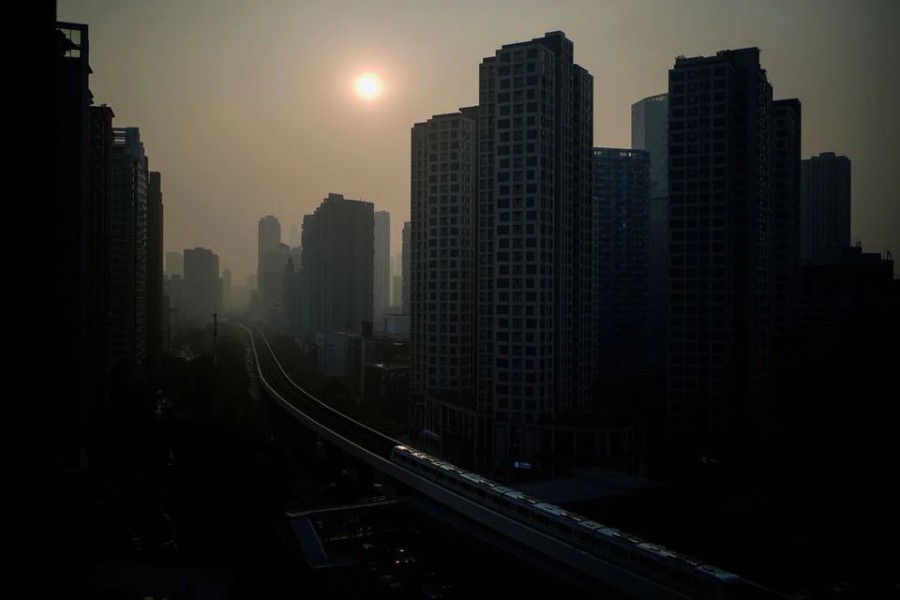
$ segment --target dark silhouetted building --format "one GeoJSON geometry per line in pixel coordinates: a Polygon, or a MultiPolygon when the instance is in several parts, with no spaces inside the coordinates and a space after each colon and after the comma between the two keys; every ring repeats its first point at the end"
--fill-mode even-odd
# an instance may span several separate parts
{"type": "Polygon", "coordinates": [[[439,115],[413,126],[411,134],[411,221],[409,225],[411,245],[404,245],[404,256],[411,255],[410,288],[412,349],[410,364],[410,415],[412,428],[418,432],[427,431],[442,438],[444,452],[463,452],[469,461],[474,459],[476,451],[485,452],[484,440],[493,415],[488,409],[479,412],[477,402],[476,356],[477,162],[478,151],[477,142],[478,108],[463,108],[460,112],[439,115]]]}
{"type": "Polygon", "coordinates": [[[375,327],[380,330],[384,327],[383,320],[385,311],[390,305],[390,215],[388,211],[374,211],[374,263],[373,286],[374,301],[373,312],[375,327]]]}
{"type": "Polygon", "coordinates": [[[816,261],[828,258],[839,260],[843,249],[850,246],[851,205],[851,162],[846,156],[839,156],[831,151],[802,161],[801,174],[801,259],[805,261],[816,261]]]}
{"type": "Polygon", "coordinates": [[[106,357],[108,353],[105,337],[108,283],[104,260],[108,255],[109,190],[112,110],[91,106],[88,25],[58,22],[54,33],[55,81],[55,150],[53,170],[56,190],[52,226],[52,237],[55,247],[53,266],[56,304],[51,316],[52,344],[58,368],[58,387],[52,395],[60,404],[51,414],[49,438],[58,442],[53,457],[55,468],[66,469],[81,466],[92,408],[104,400],[108,385],[106,357]]]}
{"type": "Polygon", "coordinates": [[[596,287],[596,311],[598,319],[598,376],[602,388],[645,376],[648,363],[648,330],[651,155],[648,151],[610,148],[595,148],[593,152],[593,183],[595,206],[597,256],[596,287]]]}
{"type": "Polygon", "coordinates": [[[185,273],[182,294],[182,310],[184,317],[204,323],[212,320],[212,314],[221,311],[220,293],[219,257],[212,250],[198,247],[183,251],[185,273]]]}
{"type": "Polygon", "coordinates": [[[632,105],[632,148],[649,151],[650,157],[650,184],[649,285],[648,325],[649,329],[649,351],[652,364],[661,366],[665,364],[667,349],[669,260],[668,219],[668,94],[661,94],[646,98],[632,105]]]}
{"type": "Polygon", "coordinates": [[[146,282],[145,298],[146,308],[146,344],[148,365],[159,366],[163,348],[163,252],[164,226],[164,211],[161,188],[161,173],[150,171],[148,182],[147,219],[146,282]]]}
{"type": "Polygon", "coordinates": [[[341,331],[351,333],[361,333],[363,322],[372,322],[374,257],[374,205],[369,202],[347,199],[341,195],[330,193],[313,213],[304,217],[302,231],[302,256],[300,312],[301,336],[312,340],[317,332],[341,331]]]}
{"type": "Polygon", "coordinates": [[[576,420],[591,411],[591,380],[595,369],[594,258],[592,183],[593,114],[593,76],[573,62],[573,43],[561,32],[552,32],[534,40],[506,45],[481,62],[479,87],[478,292],[478,413],[494,413],[493,430],[485,433],[495,466],[511,466],[516,461],[549,464],[553,450],[553,425],[576,420]]]}
{"type": "Polygon", "coordinates": [[[113,185],[111,237],[111,349],[113,363],[123,366],[144,365],[147,355],[147,295],[149,171],[148,162],[138,127],[118,128],[114,130],[113,159],[113,185]]]}
{"type": "MultiPolygon", "coordinates": [[[[793,131],[785,131],[783,141],[799,133],[799,113],[785,103],[776,111],[773,106],[772,88],[759,62],[759,48],[721,51],[710,57],[678,58],[669,73],[669,157],[670,301],[668,389],[668,429],[674,457],[693,460],[703,457],[719,460],[747,458],[767,448],[772,415],[772,275],[776,273],[773,235],[781,226],[777,221],[788,216],[773,209],[776,163],[774,114],[795,120],[793,131]]],[[[786,174],[780,189],[787,195],[792,184],[786,174]]],[[[782,240],[786,246],[791,235],[784,231],[782,240]]],[[[784,155],[786,169],[793,156],[784,155]]]]}

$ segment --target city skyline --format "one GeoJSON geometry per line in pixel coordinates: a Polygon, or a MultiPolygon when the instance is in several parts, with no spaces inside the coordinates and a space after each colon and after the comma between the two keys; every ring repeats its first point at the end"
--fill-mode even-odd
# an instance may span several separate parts
{"type": "Polygon", "coordinates": [[[110,10],[95,2],[60,2],[59,20],[91,23],[91,89],[98,104],[107,103],[116,110],[115,125],[140,127],[147,134],[156,167],[166,175],[166,252],[199,246],[214,248],[239,281],[254,271],[255,224],[261,215],[274,214],[289,231],[329,190],[340,189],[393,214],[391,255],[399,252],[400,229],[409,216],[409,124],[476,102],[478,81],[469,66],[503,43],[562,29],[577,45],[575,60],[595,75],[594,145],[627,148],[630,144],[630,105],[666,90],[666,74],[678,55],[704,56],[724,48],[760,46],[770,81],[787,97],[798,97],[804,106],[803,159],[826,151],[848,156],[854,164],[852,237],[873,252],[899,248],[898,208],[890,193],[900,185],[900,173],[891,168],[883,131],[896,130],[898,118],[889,105],[900,89],[900,42],[888,34],[900,8],[886,1],[861,4],[811,3],[740,5],[733,3],[698,3],[686,8],[653,3],[601,5],[573,2],[550,8],[524,2],[513,23],[505,17],[507,5],[478,8],[484,19],[462,23],[460,6],[394,5],[388,14],[368,5],[335,8],[311,2],[294,8],[271,3],[269,11],[198,3],[185,6],[122,5],[110,10]],[[379,74],[385,86],[381,97],[365,103],[353,95],[351,78],[368,70],[379,74]],[[344,40],[328,59],[310,51],[324,31],[344,40]],[[201,30],[209,39],[254,38],[254,46],[195,43],[201,30]],[[630,42],[634,31],[645,29],[641,49],[610,53],[630,42]],[[449,18],[447,28],[424,27],[442,15],[449,18]],[[125,30],[117,25],[124,19],[133,24],[125,30]]]}

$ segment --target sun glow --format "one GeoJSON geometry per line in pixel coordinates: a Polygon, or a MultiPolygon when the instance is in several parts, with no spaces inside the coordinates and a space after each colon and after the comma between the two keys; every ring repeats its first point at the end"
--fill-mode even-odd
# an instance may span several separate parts
{"type": "Polygon", "coordinates": [[[378,97],[381,93],[383,89],[382,83],[378,76],[372,73],[367,73],[360,76],[355,80],[354,87],[355,92],[361,99],[369,101],[378,97]]]}

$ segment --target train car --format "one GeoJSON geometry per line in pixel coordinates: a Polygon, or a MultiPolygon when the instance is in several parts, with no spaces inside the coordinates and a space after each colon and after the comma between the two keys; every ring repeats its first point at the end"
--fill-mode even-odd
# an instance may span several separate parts
{"type": "Polygon", "coordinates": [[[513,489],[498,484],[480,475],[466,471],[410,447],[397,445],[391,455],[391,461],[477,502],[488,505],[494,510],[564,541],[572,546],[692,597],[713,600],[728,600],[744,596],[736,591],[746,589],[740,576],[706,564],[635,536],[604,525],[513,489]]]}

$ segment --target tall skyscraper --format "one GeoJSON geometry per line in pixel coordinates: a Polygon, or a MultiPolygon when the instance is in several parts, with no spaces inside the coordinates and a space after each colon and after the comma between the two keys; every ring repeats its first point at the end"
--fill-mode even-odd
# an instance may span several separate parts
{"type": "Polygon", "coordinates": [[[759,62],[759,48],[721,51],[711,57],[677,58],[669,77],[669,182],[671,274],[667,421],[674,452],[683,458],[732,459],[758,450],[771,402],[772,357],[771,290],[774,245],[770,232],[778,229],[779,212],[773,209],[773,185],[778,158],[773,151],[776,126],[773,116],[772,88],[759,62]]]}
{"type": "Polygon", "coordinates": [[[316,332],[340,331],[360,334],[363,322],[372,322],[374,255],[374,205],[369,202],[347,199],[341,195],[330,193],[313,214],[304,216],[302,232],[301,300],[300,305],[301,335],[307,338],[315,336],[316,332]]]}
{"type": "Polygon", "coordinates": [[[593,176],[597,248],[596,301],[598,320],[598,373],[602,385],[620,385],[631,379],[643,377],[648,363],[649,238],[650,224],[651,155],[648,151],[596,147],[593,152],[594,169],[593,176]]]}
{"type": "Polygon", "coordinates": [[[409,314],[411,310],[410,293],[411,267],[411,222],[404,222],[401,234],[401,262],[402,288],[401,303],[403,313],[409,314]]]}
{"type": "Polygon", "coordinates": [[[478,412],[476,376],[476,243],[477,155],[478,107],[461,109],[458,113],[438,115],[412,127],[411,198],[410,245],[404,246],[404,256],[411,254],[410,290],[412,346],[410,360],[410,387],[411,419],[414,429],[428,431],[442,438],[444,452],[460,454],[470,461],[487,450],[483,443],[493,415],[488,411],[478,412]]]}
{"type": "Polygon", "coordinates": [[[272,297],[267,299],[263,284],[263,258],[266,252],[281,243],[281,228],[280,223],[277,218],[271,215],[268,215],[260,219],[258,226],[258,256],[257,279],[258,291],[256,298],[259,309],[264,316],[268,310],[269,306],[273,301],[272,297]]]}
{"type": "Polygon", "coordinates": [[[181,252],[165,252],[166,265],[165,270],[166,275],[171,276],[177,275],[183,277],[183,258],[181,252]]]}
{"type": "Polygon", "coordinates": [[[660,94],[640,100],[632,105],[632,148],[649,151],[650,157],[650,212],[649,255],[649,347],[651,364],[664,366],[667,348],[669,260],[668,219],[668,179],[667,175],[668,149],[668,94],[660,94]]]}
{"type": "Polygon", "coordinates": [[[125,366],[141,365],[145,362],[147,349],[146,344],[147,316],[148,200],[149,175],[147,159],[138,127],[114,128],[113,161],[113,189],[111,239],[111,344],[112,358],[115,363],[125,366]]]}
{"type": "Polygon", "coordinates": [[[110,156],[112,143],[111,122],[113,115],[109,107],[91,107],[88,25],[58,22],[54,33],[55,89],[53,121],[54,149],[51,180],[55,189],[51,226],[55,260],[51,266],[56,303],[47,318],[52,337],[50,341],[59,371],[53,382],[58,387],[47,390],[47,397],[57,404],[49,412],[49,439],[56,441],[53,468],[69,469],[78,466],[92,408],[105,400],[108,383],[108,333],[106,322],[109,305],[108,273],[111,172],[110,156]]]}
{"type": "Polygon", "coordinates": [[[592,376],[595,366],[594,271],[593,210],[592,202],[593,76],[573,62],[573,43],[560,31],[530,41],[506,45],[482,61],[480,69],[478,243],[478,413],[493,412],[495,424],[491,433],[494,464],[503,465],[518,461],[547,461],[551,460],[553,428],[541,426],[564,422],[590,410],[592,376]]]}
{"type": "Polygon", "coordinates": [[[163,259],[164,213],[161,188],[161,173],[150,171],[148,182],[147,221],[146,286],[145,294],[147,362],[157,368],[160,362],[163,348],[163,259]]]}
{"type": "Polygon", "coordinates": [[[196,319],[204,323],[212,320],[212,314],[221,311],[220,296],[219,258],[212,250],[197,247],[184,250],[184,286],[182,294],[183,310],[187,318],[196,319]]]}
{"type": "Polygon", "coordinates": [[[373,283],[374,301],[373,312],[376,329],[383,328],[383,317],[385,310],[390,304],[390,215],[388,211],[375,211],[374,216],[374,268],[373,283]]]}
{"type": "Polygon", "coordinates": [[[832,152],[827,152],[802,161],[801,170],[801,258],[805,261],[831,260],[842,257],[841,248],[850,247],[851,195],[851,160],[844,156],[839,156],[832,152]]]}

